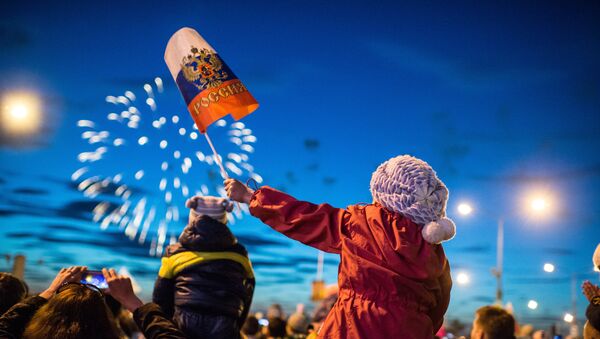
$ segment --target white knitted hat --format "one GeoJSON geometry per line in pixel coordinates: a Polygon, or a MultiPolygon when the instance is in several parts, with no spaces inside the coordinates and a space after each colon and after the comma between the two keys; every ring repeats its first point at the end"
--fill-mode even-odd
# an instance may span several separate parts
{"type": "Polygon", "coordinates": [[[370,184],[370,190],[375,201],[379,203],[388,210],[400,213],[415,223],[423,226],[422,235],[427,242],[437,244],[453,238],[456,232],[456,227],[453,221],[446,217],[446,205],[448,197],[448,190],[442,181],[438,179],[435,172],[426,162],[408,155],[402,155],[390,159],[379,166],[372,176],[370,184]]]}
{"type": "Polygon", "coordinates": [[[227,217],[226,212],[231,212],[233,208],[233,203],[226,199],[218,197],[208,196],[201,196],[197,195],[186,200],[186,207],[190,209],[189,221],[190,223],[196,218],[205,215],[223,223],[227,223],[227,217]]]}

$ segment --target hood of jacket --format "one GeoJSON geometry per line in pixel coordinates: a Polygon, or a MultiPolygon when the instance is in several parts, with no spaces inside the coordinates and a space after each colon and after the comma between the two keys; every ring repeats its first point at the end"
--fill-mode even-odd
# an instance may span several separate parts
{"type": "Polygon", "coordinates": [[[190,221],[179,237],[179,243],[188,250],[197,251],[223,251],[237,244],[237,239],[226,225],[212,218],[205,215],[202,215],[190,221]]]}

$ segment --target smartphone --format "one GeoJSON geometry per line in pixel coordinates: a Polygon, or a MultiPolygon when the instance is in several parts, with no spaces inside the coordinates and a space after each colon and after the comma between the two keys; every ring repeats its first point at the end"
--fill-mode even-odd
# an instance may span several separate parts
{"type": "Polygon", "coordinates": [[[93,271],[89,270],[85,272],[84,272],[81,279],[81,283],[84,284],[90,284],[95,286],[99,288],[100,289],[107,289],[108,285],[106,281],[102,272],[100,271],[93,271]]]}
{"type": "Polygon", "coordinates": [[[269,323],[268,319],[262,318],[264,319],[259,319],[258,322],[260,325],[265,327],[269,325],[269,323]]]}

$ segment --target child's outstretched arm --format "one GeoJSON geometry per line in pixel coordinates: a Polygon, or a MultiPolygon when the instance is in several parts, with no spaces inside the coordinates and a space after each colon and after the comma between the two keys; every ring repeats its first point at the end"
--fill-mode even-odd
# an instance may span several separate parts
{"type": "Polygon", "coordinates": [[[249,204],[250,213],[276,230],[295,240],[299,241],[309,246],[331,253],[340,253],[342,233],[350,213],[343,209],[335,208],[327,204],[315,204],[298,200],[284,193],[269,187],[265,186],[255,192],[237,180],[227,179],[224,184],[230,199],[249,204]]]}

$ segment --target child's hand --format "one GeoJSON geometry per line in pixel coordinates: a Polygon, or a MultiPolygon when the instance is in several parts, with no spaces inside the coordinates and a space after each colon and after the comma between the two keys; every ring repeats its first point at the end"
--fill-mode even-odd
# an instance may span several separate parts
{"type": "Polygon", "coordinates": [[[129,277],[118,275],[114,269],[107,270],[106,268],[102,268],[102,272],[108,284],[108,289],[106,292],[122,304],[127,309],[132,312],[133,312],[144,304],[134,293],[131,281],[129,277]]]}
{"type": "Polygon", "coordinates": [[[591,282],[586,280],[583,284],[582,287],[583,293],[586,298],[591,302],[593,297],[596,296],[600,296],[600,288],[596,285],[592,284],[591,282]]]}
{"type": "Polygon", "coordinates": [[[252,197],[254,191],[239,181],[234,179],[226,179],[223,183],[227,192],[229,198],[235,201],[244,203],[249,204],[252,197]]]}
{"type": "Polygon", "coordinates": [[[50,285],[46,290],[39,294],[40,297],[47,299],[51,298],[58,289],[63,285],[67,283],[76,281],[80,281],[82,273],[88,269],[84,266],[72,266],[74,267],[65,268],[61,269],[53,281],[50,285]]]}

